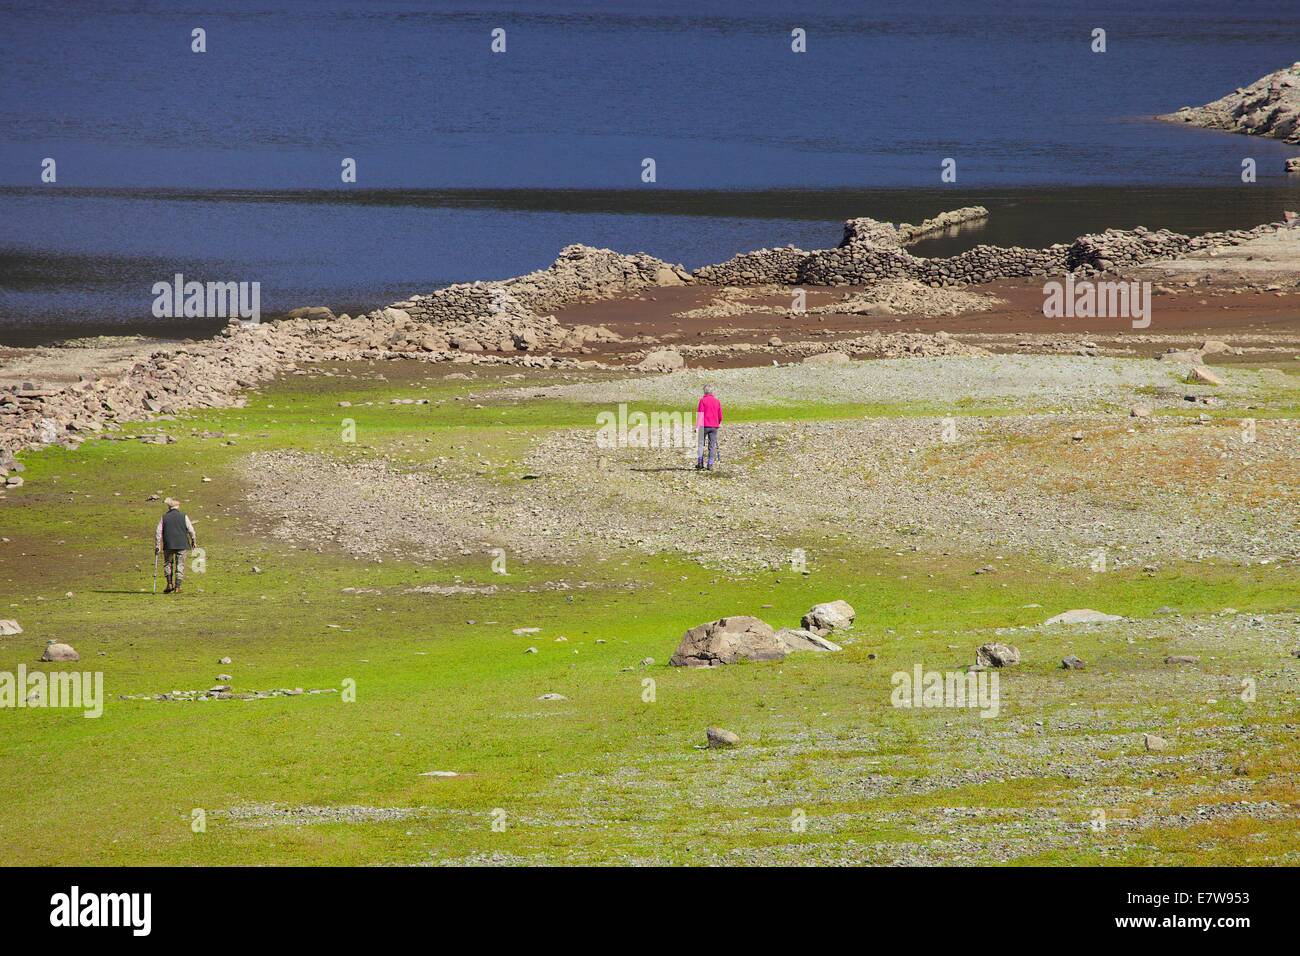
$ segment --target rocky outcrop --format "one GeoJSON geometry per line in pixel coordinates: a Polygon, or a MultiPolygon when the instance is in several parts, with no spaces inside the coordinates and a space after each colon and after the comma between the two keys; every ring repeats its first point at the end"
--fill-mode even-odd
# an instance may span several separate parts
{"type": "Polygon", "coordinates": [[[783,659],[787,650],[776,638],[773,628],[760,619],[749,616],[733,616],[697,626],[687,631],[669,662],[671,666],[710,667],[735,663],[742,660],[759,661],[783,659]]]}
{"type": "Polygon", "coordinates": [[[1158,119],[1237,133],[1277,138],[1289,143],[1300,143],[1300,61],[1267,75],[1247,86],[1239,88],[1219,99],[1198,107],[1185,106],[1173,113],[1160,115],[1158,119]]]}

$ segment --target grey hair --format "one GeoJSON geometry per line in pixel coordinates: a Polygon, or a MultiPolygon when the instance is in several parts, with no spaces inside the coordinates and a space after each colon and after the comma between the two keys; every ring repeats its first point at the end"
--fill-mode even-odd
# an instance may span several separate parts
{"type": "Polygon", "coordinates": [[[703,388],[703,392],[710,395],[714,393],[714,386],[706,384],[703,388]]]}

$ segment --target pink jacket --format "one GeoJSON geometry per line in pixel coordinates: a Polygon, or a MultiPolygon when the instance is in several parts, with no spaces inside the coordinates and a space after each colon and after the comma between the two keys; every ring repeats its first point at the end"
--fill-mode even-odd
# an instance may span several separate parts
{"type": "Polygon", "coordinates": [[[713,394],[704,394],[700,400],[697,409],[697,427],[711,428],[720,426],[722,422],[722,411],[720,401],[713,394]]]}

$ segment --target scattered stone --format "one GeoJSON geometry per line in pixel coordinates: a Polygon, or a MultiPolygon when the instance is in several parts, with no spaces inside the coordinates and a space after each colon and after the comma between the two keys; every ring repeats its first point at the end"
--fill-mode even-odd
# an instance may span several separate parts
{"type": "Polygon", "coordinates": [[[1062,669],[1073,670],[1086,670],[1086,663],[1076,656],[1071,655],[1064,658],[1061,663],[1062,669]]]}
{"type": "Polygon", "coordinates": [[[1194,664],[1199,663],[1199,657],[1188,655],[1170,655],[1163,660],[1167,664],[1194,664]]]}
{"type": "Polygon", "coordinates": [[[16,620],[10,619],[0,620],[0,636],[7,636],[21,634],[23,630],[16,620]]]}
{"type": "Polygon", "coordinates": [[[540,701],[565,701],[569,699],[561,694],[552,692],[550,693],[546,693],[536,698],[540,701]]]}
{"type": "Polygon", "coordinates": [[[1167,749],[1167,742],[1164,738],[1151,734],[1143,734],[1143,742],[1146,750],[1151,751],[1161,751],[1167,749]]]}
{"type": "Polygon", "coordinates": [[[1091,624],[1117,622],[1123,620],[1122,616],[1105,614],[1091,609],[1071,609],[1055,616],[1044,622],[1044,626],[1062,624],[1070,625],[1079,624],[1091,624]]]}
{"type": "Polygon", "coordinates": [[[1130,409],[1130,417],[1147,418],[1153,416],[1153,408],[1149,405],[1140,403],[1133,405],[1130,409]]]}

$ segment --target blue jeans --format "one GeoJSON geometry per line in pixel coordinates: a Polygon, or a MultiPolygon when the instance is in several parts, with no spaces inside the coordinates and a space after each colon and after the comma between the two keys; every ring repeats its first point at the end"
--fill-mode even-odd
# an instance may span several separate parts
{"type": "Polygon", "coordinates": [[[708,463],[710,467],[718,460],[718,427],[700,427],[698,431],[697,460],[703,464],[707,445],[708,463]]]}

